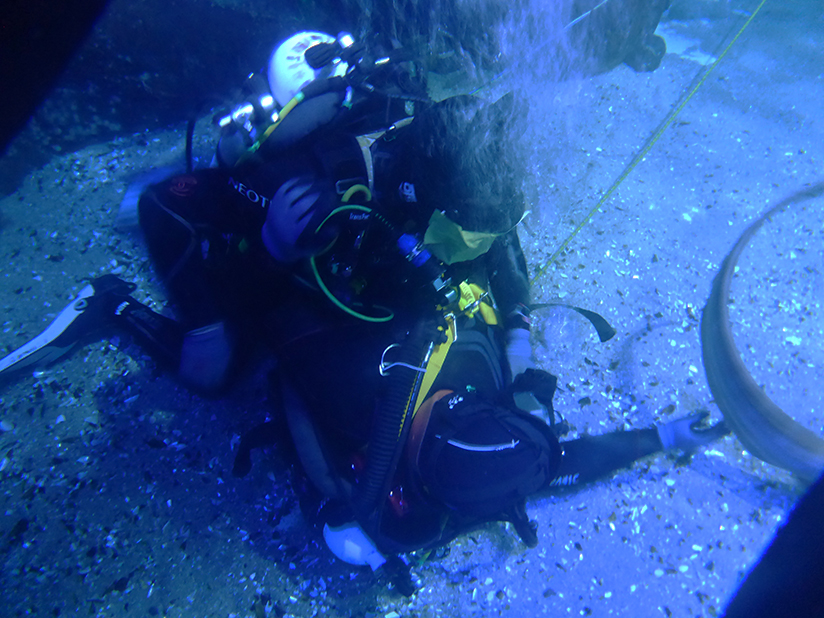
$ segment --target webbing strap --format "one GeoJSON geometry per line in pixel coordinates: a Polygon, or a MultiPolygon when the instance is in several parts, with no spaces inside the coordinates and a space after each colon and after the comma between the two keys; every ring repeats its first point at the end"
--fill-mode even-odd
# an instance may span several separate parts
{"type": "MultiPolygon", "coordinates": [[[[426,395],[438,376],[448,355],[450,347],[458,338],[456,321],[457,316],[451,313],[444,316],[447,321],[446,342],[440,344],[435,347],[425,367],[425,374],[414,407],[413,414],[417,412],[423,402],[426,395]]],[[[461,312],[468,317],[475,317],[477,313],[487,325],[495,326],[499,323],[497,313],[492,305],[486,301],[488,295],[480,286],[463,281],[459,284],[458,289],[460,295],[458,306],[461,312]]]]}
{"type": "Polygon", "coordinates": [[[455,317],[452,313],[446,316],[448,325],[445,333],[447,338],[446,342],[440,344],[435,347],[425,367],[425,373],[415,403],[413,411],[413,418],[418,411],[426,396],[440,372],[448,354],[450,348],[456,339],[457,328],[455,322],[455,317]]]}

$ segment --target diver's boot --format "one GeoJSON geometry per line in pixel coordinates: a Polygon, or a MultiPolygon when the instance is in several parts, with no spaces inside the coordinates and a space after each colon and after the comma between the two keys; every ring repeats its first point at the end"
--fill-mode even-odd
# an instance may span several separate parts
{"type": "Polygon", "coordinates": [[[229,373],[233,352],[234,345],[229,333],[223,322],[217,322],[206,326],[186,332],[181,341],[180,356],[178,374],[182,381],[190,386],[206,393],[217,393],[225,386],[229,373]]]}

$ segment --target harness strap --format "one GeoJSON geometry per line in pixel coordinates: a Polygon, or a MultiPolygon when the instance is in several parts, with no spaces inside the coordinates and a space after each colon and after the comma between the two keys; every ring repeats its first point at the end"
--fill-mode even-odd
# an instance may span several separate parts
{"type": "Polygon", "coordinates": [[[377,138],[372,135],[365,135],[361,136],[357,136],[357,141],[363,158],[367,173],[368,187],[370,191],[374,191],[374,165],[372,157],[371,148],[372,145],[377,138]]]}
{"type": "Polygon", "coordinates": [[[424,398],[429,391],[442,368],[447,356],[452,343],[457,340],[457,329],[454,315],[450,314],[444,317],[447,317],[446,341],[436,346],[433,350],[425,367],[425,373],[417,397],[413,411],[413,415],[416,415],[424,403],[424,398]]]}
{"type": "Polygon", "coordinates": [[[373,144],[389,132],[406,126],[412,122],[413,117],[409,117],[400,120],[388,129],[367,134],[357,136],[357,140],[360,147],[367,173],[369,189],[374,192],[374,163],[371,149],[373,144]]]}
{"type": "Polygon", "coordinates": [[[481,317],[486,324],[490,326],[494,326],[498,325],[499,321],[497,313],[491,303],[487,302],[489,295],[485,290],[476,284],[464,281],[459,284],[458,289],[460,295],[459,304],[460,310],[468,317],[474,317],[476,313],[480,312],[481,317]]]}
{"type": "MultiPolygon", "coordinates": [[[[415,405],[414,412],[416,413],[423,403],[426,395],[435,381],[441,370],[449,352],[451,345],[458,340],[457,322],[457,315],[450,313],[444,316],[447,322],[446,334],[446,341],[435,347],[425,367],[425,373],[415,405]]],[[[458,307],[461,313],[470,318],[475,317],[479,312],[481,318],[487,325],[494,326],[498,324],[497,313],[492,305],[485,300],[490,296],[479,286],[465,281],[459,284],[458,289],[460,296],[458,303],[458,307]]]]}

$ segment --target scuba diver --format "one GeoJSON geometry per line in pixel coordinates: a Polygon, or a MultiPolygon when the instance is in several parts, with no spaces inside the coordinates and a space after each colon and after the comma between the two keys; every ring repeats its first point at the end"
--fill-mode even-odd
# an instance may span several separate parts
{"type": "MultiPolygon", "coordinates": [[[[622,431],[561,441],[568,428],[552,408],[557,378],[533,367],[517,374],[507,358],[505,325],[489,294],[476,284],[461,282],[451,303],[428,317],[368,323],[317,300],[310,289],[295,288],[266,318],[277,327],[260,331],[280,362],[270,378],[278,418],[285,420],[297,458],[317,494],[301,501],[306,518],[320,528],[331,552],[345,562],[383,570],[403,595],[415,593],[409,566],[399,555],[444,546],[456,537],[489,522],[507,521],[528,548],[538,544],[537,526],[526,514],[526,499],[569,490],[600,479],[646,456],[675,449],[689,453],[729,433],[723,422],[707,426],[707,411],[641,430],[622,431]],[[546,421],[518,405],[517,396],[528,392],[544,408],[546,421]]],[[[155,313],[129,295],[135,286],[106,274],[85,287],[44,333],[0,361],[0,373],[64,354],[86,333],[105,324],[127,331],[160,362],[177,361],[185,332],[179,323],[155,313]]],[[[241,438],[233,470],[234,476],[244,476],[252,468],[251,450],[283,440],[282,424],[275,421],[255,428],[241,438]]]]}
{"type": "MultiPolygon", "coordinates": [[[[725,424],[706,425],[707,411],[648,428],[559,441],[569,428],[564,420],[557,420],[552,402],[557,378],[533,367],[515,376],[505,354],[505,328],[488,295],[477,284],[461,283],[458,300],[442,309],[441,319],[424,319],[397,329],[388,323],[376,328],[312,304],[299,313],[286,305],[280,308],[290,327],[273,346],[282,362],[276,372],[277,395],[299,462],[318,495],[303,502],[305,516],[322,530],[328,547],[339,558],[351,564],[381,567],[404,595],[415,592],[407,564],[397,555],[439,547],[486,522],[507,521],[528,548],[538,545],[537,526],[526,514],[527,498],[569,490],[597,480],[657,452],[678,449],[688,453],[728,433],[725,424]],[[518,407],[516,395],[529,392],[545,409],[548,422],[518,407]]],[[[275,443],[282,425],[274,420],[250,431],[241,440],[233,473],[240,477],[251,469],[250,450],[275,443]]]]}
{"type": "MultiPolygon", "coordinates": [[[[360,322],[375,324],[435,313],[438,305],[450,303],[458,282],[474,281],[489,289],[507,316],[510,360],[522,370],[531,364],[526,266],[515,228],[524,215],[524,202],[504,135],[516,107],[511,94],[488,106],[474,97],[458,97],[437,103],[427,101],[417,68],[402,56],[373,59],[346,34],[335,38],[321,33],[300,32],[277,47],[270,58],[266,87],[217,121],[223,127],[213,167],[178,174],[145,189],[134,209],[155,267],[169,293],[178,321],[154,314],[130,296],[131,285],[108,276],[92,281],[44,334],[0,362],[0,373],[61,355],[89,327],[112,322],[132,331],[191,386],[207,392],[219,390],[228,380],[237,349],[254,344],[272,324],[266,317],[287,298],[300,297],[311,303],[325,302],[360,322]]],[[[253,75],[247,82],[260,87],[261,79],[253,75]]]]}
{"type": "Polygon", "coordinates": [[[212,392],[226,384],[236,350],[257,339],[257,328],[244,328],[254,316],[265,322],[265,315],[298,289],[314,290],[316,297],[361,321],[378,324],[408,315],[420,316],[448,302],[456,284],[469,279],[488,288],[506,315],[511,358],[522,370],[530,365],[528,276],[516,229],[525,212],[515,156],[507,146],[507,131],[519,113],[512,94],[489,104],[469,95],[432,103],[422,98],[413,63],[403,60],[366,62],[365,52],[348,38],[303,32],[277,47],[270,61],[267,90],[219,120],[224,127],[212,168],[181,174],[149,187],[138,201],[139,222],[153,262],[184,325],[179,374],[189,385],[212,392]],[[413,91],[400,93],[398,84],[413,91]]]}

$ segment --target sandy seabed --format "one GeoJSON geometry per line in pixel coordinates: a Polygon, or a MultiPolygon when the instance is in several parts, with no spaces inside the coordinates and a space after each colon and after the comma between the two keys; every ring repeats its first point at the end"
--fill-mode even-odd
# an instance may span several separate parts
{"type": "MultiPolygon", "coordinates": [[[[687,458],[655,456],[579,492],[532,500],[528,511],[539,523],[539,546],[526,550],[512,530],[496,524],[457,539],[445,552],[412,569],[422,588],[407,600],[365,571],[335,561],[303,520],[293,486],[298,480],[276,448],[257,454],[252,474],[239,480],[229,474],[239,435],[271,415],[265,380],[267,359],[221,400],[202,399],[176,384],[126,338],[95,339],[62,361],[0,385],[1,585],[7,616],[498,616],[717,616],[802,491],[789,475],[751,457],[733,436],[687,458]]],[[[579,434],[641,427],[706,409],[719,419],[702,370],[698,325],[714,274],[738,236],[768,206],[824,177],[822,14],[812,3],[767,4],[645,157],[534,285],[534,301],[570,303],[602,313],[619,332],[613,340],[600,344],[587,321],[558,306],[536,311],[533,343],[540,366],[560,376],[556,407],[579,434]]],[[[183,161],[181,130],[134,135],[56,157],[0,203],[1,350],[11,351],[41,331],[90,278],[110,271],[138,284],[138,298],[162,311],[165,301],[139,240],[114,232],[114,215],[134,172],[183,161]]],[[[671,51],[654,73],[638,74],[623,66],[605,75],[534,88],[530,120],[530,215],[520,230],[531,272],[536,273],[609,188],[669,112],[741,15],[730,12],[725,18],[666,21],[661,26],[671,51]]],[[[821,199],[793,207],[764,226],[743,256],[732,289],[731,318],[738,347],[756,379],[782,408],[820,432],[823,316],[821,199]]]]}

